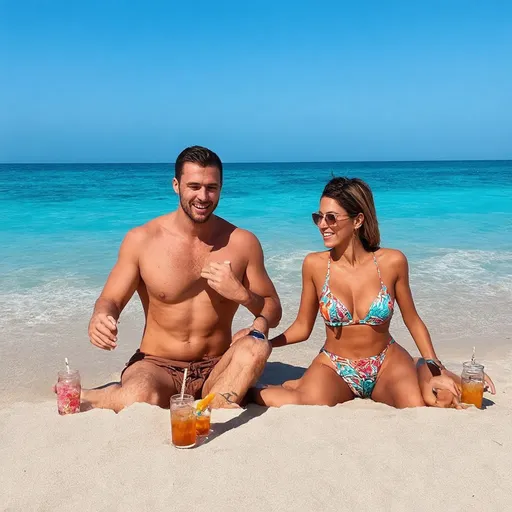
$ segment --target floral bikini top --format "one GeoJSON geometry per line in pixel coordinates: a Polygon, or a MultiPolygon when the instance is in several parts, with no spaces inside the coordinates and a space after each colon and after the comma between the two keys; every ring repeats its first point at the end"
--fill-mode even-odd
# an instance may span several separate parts
{"type": "Polygon", "coordinates": [[[393,314],[394,302],[385,285],[382,280],[379,267],[374,253],[372,253],[374,262],[378,273],[381,284],[381,289],[375,299],[370,306],[369,310],[365,318],[356,322],[345,305],[332,294],[329,286],[331,257],[329,256],[326,278],[319,300],[319,310],[327,326],[336,327],[362,324],[363,325],[380,325],[389,321],[393,314]]]}

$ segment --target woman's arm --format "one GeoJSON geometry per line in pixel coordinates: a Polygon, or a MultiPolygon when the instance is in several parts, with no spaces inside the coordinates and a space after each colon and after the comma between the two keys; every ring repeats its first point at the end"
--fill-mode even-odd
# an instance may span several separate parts
{"type": "MultiPolygon", "coordinates": [[[[443,368],[439,376],[435,376],[427,364],[421,365],[418,369],[420,385],[425,402],[429,405],[434,405],[438,407],[452,407],[461,408],[458,400],[460,383],[458,376],[447,370],[438,359],[433,346],[429,332],[416,310],[409,284],[409,272],[407,258],[400,251],[396,251],[394,264],[397,271],[397,280],[395,286],[395,297],[401,311],[404,322],[424,359],[436,361],[443,368]],[[441,401],[433,392],[436,389],[444,393],[441,401]]],[[[495,386],[489,376],[485,375],[486,388],[495,395],[495,386]]]]}
{"type": "MultiPolygon", "coordinates": [[[[424,402],[429,406],[444,408],[450,408],[465,409],[464,405],[460,403],[461,395],[461,378],[445,368],[440,375],[433,376],[424,359],[419,358],[416,362],[419,382],[424,402]]],[[[494,395],[496,392],[495,386],[491,378],[485,373],[485,386],[484,390],[489,392],[494,395]]]]}
{"type": "Polygon", "coordinates": [[[439,361],[434,349],[429,332],[419,315],[416,309],[409,283],[409,271],[407,259],[404,254],[399,251],[394,251],[393,259],[394,257],[393,265],[397,272],[397,279],[395,285],[395,295],[396,301],[399,306],[404,322],[415,342],[422,356],[426,359],[431,359],[439,361]]]}
{"type": "Polygon", "coordinates": [[[302,268],[302,292],[299,310],[296,318],[292,325],[281,334],[271,340],[270,341],[273,347],[279,347],[304,341],[308,339],[312,331],[318,311],[318,297],[313,278],[314,261],[317,256],[314,254],[308,254],[304,260],[302,268]]]}
{"type": "Polygon", "coordinates": [[[461,408],[459,401],[459,389],[458,384],[451,373],[446,370],[437,357],[429,332],[416,310],[409,283],[409,272],[407,258],[399,251],[395,251],[395,259],[394,264],[397,271],[397,280],[395,286],[395,297],[401,311],[404,322],[415,342],[421,354],[426,361],[422,361],[418,368],[418,376],[423,398],[427,405],[439,407],[452,407],[461,408]],[[432,370],[428,364],[424,364],[429,360],[435,360],[442,369],[433,374],[434,366],[432,370]]]}

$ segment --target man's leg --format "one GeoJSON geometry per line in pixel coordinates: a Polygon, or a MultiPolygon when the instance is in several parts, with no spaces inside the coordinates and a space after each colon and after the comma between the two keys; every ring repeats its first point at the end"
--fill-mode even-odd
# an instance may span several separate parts
{"type": "Polygon", "coordinates": [[[202,396],[213,392],[218,394],[210,405],[214,408],[236,407],[242,400],[250,387],[254,385],[262,373],[271,351],[270,345],[267,341],[256,339],[251,336],[245,336],[232,345],[219,361],[204,384],[202,396]]]}
{"type": "Polygon", "coordinates": [[[122,375],[121,384],[116,384],[100,389],[82,390],[82,402],[85,407],[112,409],[117,412],[136,402],[144,402],[165,408],[169,408],[170,397],[178,391],[171,376],[167,370],[148,361],[141,360],[128,367],[122,375]]]}

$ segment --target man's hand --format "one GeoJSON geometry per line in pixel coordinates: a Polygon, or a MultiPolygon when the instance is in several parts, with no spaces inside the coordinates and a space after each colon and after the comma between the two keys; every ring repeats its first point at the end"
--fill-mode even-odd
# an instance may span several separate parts
{"type": "Polygon", "coordinates": [[[247,336],[251,329],[252,328],[243,328],[235,333],[232,338],[232,341],[231,346],[242,338],[246,336],[247,336]]]}
{"type": "Polygon", "coordinates": [[[94,313],[90,321],[88,332],[91,343],[99,348],[106,350],[112,350],[116,348],[117,344],[117,337],[118,329],[116,320],[111,316],[104,313],[94,313]]]}
{"type": "Polygon", "coordinates": [[[202,269],[201,276],[206,279],[209,286],[224,297],[240,304],[247,300],[248,293],[243,285],[234,274],[229,261],[226,261],[222,263],[212,262],[202,269]]]}

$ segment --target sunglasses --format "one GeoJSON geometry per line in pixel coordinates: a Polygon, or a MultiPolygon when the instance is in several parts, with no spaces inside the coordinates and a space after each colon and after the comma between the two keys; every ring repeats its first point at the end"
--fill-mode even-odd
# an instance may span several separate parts
{"type": "Polygon", "coordinates": [[[329,226],[336,224],[337,220],[342,220],[349,219],[349,216],[341,217],[341,214],[330,212],[324,214],[316,212],[312,214],[312,219],[315,225],[319,226],[322,220],[325,219],[326,224],[329,226]]]}

